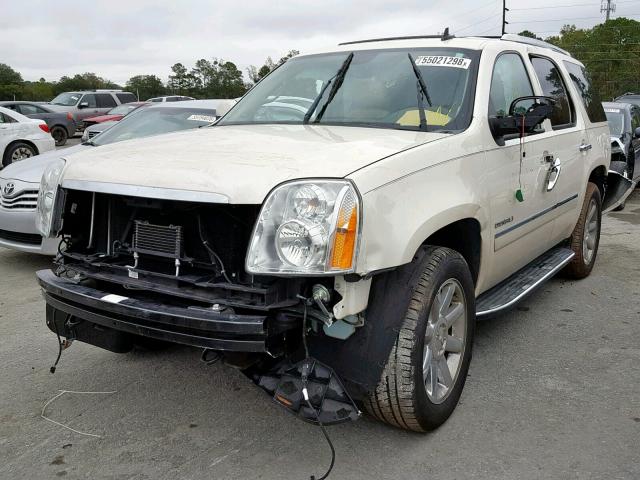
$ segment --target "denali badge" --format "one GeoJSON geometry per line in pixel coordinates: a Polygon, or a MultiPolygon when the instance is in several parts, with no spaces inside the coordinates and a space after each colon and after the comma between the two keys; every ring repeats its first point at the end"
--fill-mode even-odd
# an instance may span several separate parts
{"type": "Polygon", "coordinates": [[[2,192],[4,196],[9,196],[14,193],[15,188],[15,184],[10,182],[10,183],[5,184],[5,185],[2,192]]]}
{"type": "Polygon", "coordinates": [[[494,228],[497,229],[513,221],[513,216],[510,217],[505,219],[504,219],[498,222],[494,225],[494,228]]]}

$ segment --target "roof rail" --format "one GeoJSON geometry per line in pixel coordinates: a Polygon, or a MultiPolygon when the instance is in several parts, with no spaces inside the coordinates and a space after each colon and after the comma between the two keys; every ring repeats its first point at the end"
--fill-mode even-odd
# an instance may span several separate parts
{"type": "Polygon", "coordinates": [[[557,52],[571,57],[572,56],[569,52],[554,45],[545,41],[523,36],[518,35],[514,34],[504,34],[500,39],[507,41],[511,41],[550,49],[557,52]]]}
{"type": "Polygon", "coordinates": [[[424,39],[440,39],[443,41],[449,40],[455,38],[455,35],[449,34],[449,28],[447,27],[442,34],[434,35],[400,36],[402,37],[390,37],[367,39],[355,41],[344,42],[339,44],[340,46],[363,43],[367,43],[387,41],[405,40],[424,39]]]}

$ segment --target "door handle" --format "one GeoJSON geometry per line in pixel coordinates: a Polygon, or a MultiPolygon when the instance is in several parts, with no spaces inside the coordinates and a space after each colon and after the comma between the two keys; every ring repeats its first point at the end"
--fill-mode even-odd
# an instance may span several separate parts
{"type": "Polygon", "coordinates": [[[558,180],[559,176],[561,172],[561,163],[559,158],[556,158],[550,166],[547,177],[547,185],[546,190],[551,191],[555,186],[558,180]]]}
{"type": "Polygon", "coordinates": [[[579,150],[582,152],[585,152],[592,149],[592,144],[584,144],[584,143],[579,146],[579,150]]]}

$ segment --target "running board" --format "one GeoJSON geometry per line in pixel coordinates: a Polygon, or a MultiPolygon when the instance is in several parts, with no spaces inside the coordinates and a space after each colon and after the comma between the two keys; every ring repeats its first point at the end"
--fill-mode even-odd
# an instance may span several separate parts
{"type": "Polygon", "coordinates": [[[575,254],[572,250],[562,247],[555,247],[539,257],[505,280],[479,296],[476,300],[476,317],[481,318],[491,316],[507,310],[515,305],[552,277],[571,261],[575,254]]]}

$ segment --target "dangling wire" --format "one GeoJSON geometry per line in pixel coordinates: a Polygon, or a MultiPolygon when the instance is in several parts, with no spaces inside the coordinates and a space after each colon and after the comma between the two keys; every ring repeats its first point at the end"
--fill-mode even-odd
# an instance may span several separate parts
{"type": "Polygon", "coordinates": [[[310,366],[312,361],[309,352],[307,341],[307,321],[308,317],[307,312],[307,299],[300,297],[303,305],[303,319],[302,338],[305,355],[305,359],[306,365],[303,366],[303,372],[301,377],[303,389],[302,390],[305,401],[309,409],[313,410],[317,422],[331,450],[331,460],[330,465],[326,473],[321,477],[317,478],[313,475],[310,476],[310,480],[324,480],[328,478],[334,467],[335,463],[336,454],[334,446],[325,427],[320,419],[318,411],[313,406],[310,401],[307,388],[308,372],[307,370],[310,366]]]}

